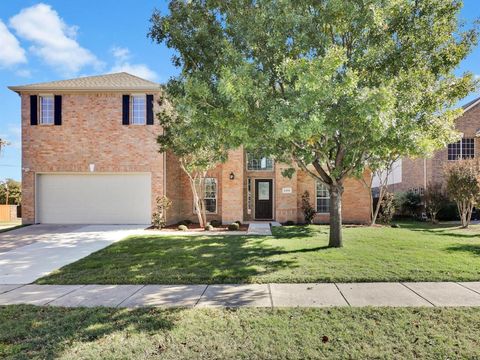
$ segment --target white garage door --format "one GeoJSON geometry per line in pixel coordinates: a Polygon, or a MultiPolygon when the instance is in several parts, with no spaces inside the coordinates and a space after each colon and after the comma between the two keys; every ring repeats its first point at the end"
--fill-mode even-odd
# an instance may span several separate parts
{"type": "Polygon", "coordinates": [[[37,222],[54,224],[67,223],[92,224],[149,224],[151,220],[151,181],[150,174],[39,174],[37,178],[37,222]]]}

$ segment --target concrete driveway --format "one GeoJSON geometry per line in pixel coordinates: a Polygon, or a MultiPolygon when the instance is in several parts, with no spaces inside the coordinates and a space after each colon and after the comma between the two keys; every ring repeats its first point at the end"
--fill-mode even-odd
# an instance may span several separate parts
{"type": "Polygon", "coordinates": [[[45,275],[70,263],[74,262],[119,240],[131,235],[142,234],[147,226],[137,225],[32,225],[0,234],[0,284],[28,284],[45,275]]]}

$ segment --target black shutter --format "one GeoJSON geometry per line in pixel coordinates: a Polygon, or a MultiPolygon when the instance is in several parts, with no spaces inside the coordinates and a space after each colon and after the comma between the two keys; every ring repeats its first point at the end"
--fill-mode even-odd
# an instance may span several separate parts
{"type": "Polygon", "coordinates": [[[62,123],[62,96],[60,95],[55,95],[54,98],[54,125],[61,125],[62,123]]]}
{"type": "Polygon", "coordinates": [[[31,95],[30,98],[30,124],[33,125],[37,125],[38,123],[38,117],[37,102],[37,98],[39,98],[35,95],[31,95]]]}
{"type": "Polygon", "coordinates": [[[153,107],[153,95],[146,95],[146,112],[147,110],[146,119],[146,124],[148,125],[152,125],[154,124],[153,107]]]}
{"type": "Polygon", "coordinates": [[[123,95],[123,101],[122,120],[122,124],[125,125],[129,125],[129,116],[130,100],[130,96],[128,95],[123,95]]]}

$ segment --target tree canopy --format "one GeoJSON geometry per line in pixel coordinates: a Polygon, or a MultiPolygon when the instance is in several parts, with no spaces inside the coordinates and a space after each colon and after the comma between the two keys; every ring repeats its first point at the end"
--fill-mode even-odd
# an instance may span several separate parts
{"type": "Polygon", "coordinates": [[[341,246],[341,199],[345,177],[361,175],[371,159],[393,155],[423,156],[450,142],[455,135],[453,123],[462,112],[452,108],[475,87],[472,74],[455,75],[453,71],[477,41],[477,28],[464,29],[458,19],[462,1],[446,0],[276,0],[194,0],[188,1],[172,0],[167,14],[154,13],[151,19],[150,37],[176,50],[173,62],[182,69],[180,78],[193,85],[190,89],[191,105],[210,122],[223,129],[230,129],[233,143],[263,148],[279,160],[292,162],[329,187],[331,199],[330,246],[341,246]]]}

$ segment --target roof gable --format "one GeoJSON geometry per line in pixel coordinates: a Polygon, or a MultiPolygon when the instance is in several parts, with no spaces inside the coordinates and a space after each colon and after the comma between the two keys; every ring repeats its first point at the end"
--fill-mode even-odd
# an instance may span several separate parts
{"type": "Polygon", "coordinates": [[[128,90],[135,91],[156,91],[160,90],[160,84],[147,80],[141,78],[125,72],[117,73],[93,76],[83,77],[71,79],[31,84],[19,86],[11,86],[8,88],[19,93],[25,91],[124,91],[128,90]]]}

